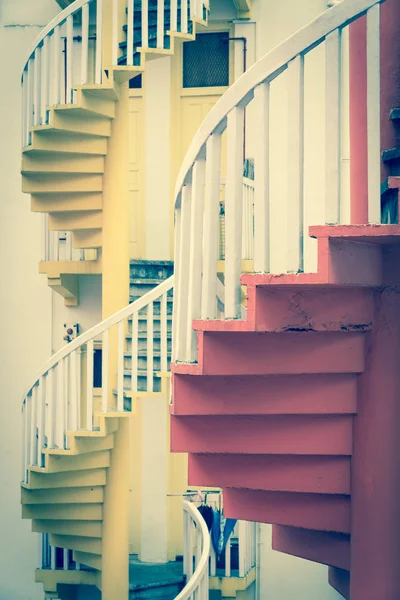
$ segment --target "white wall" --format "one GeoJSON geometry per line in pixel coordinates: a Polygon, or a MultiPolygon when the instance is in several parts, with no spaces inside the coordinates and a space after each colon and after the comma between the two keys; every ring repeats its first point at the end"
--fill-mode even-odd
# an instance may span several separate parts
{"type": "Polygon", "coordinates": [[[48,358],[50,351],[50,293],[45,278],[37,274],[41,248],[40,217],[30,212],[29,196],[21,194],[20,167],[20,74],[30,47],[41,26],[45,25],[59,10],[54,0],[2,0],[0,10],[0,71],[2,80],[0,102],[0,269],[2,278],[0,300],[0,387],[1,391],[0,454],[1,505],[0,518],[0,600],[38,600],[44,597],[40,586],[34,584],[34,570],[37,566],[38,537],[30,532],[31,522],[21,520],[20,491],[21,461],[21,396],[41,364],[48,358]]]}
{"type": "Polygon", "coordinates": [[[261,559],[259,573],[259,600],[343,600],[342,596],[328,585],[328,567],[271,550],[272,536],[272,527],[268,525],[260,525],[261,559]]]}

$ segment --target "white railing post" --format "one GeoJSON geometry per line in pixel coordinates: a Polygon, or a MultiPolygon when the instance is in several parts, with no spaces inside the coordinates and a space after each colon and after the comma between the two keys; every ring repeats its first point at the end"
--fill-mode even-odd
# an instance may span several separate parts
{"type": "Polygon", "coordinates": [[[117,410],[121,413],[124,409],[124,385],[123,387],[124,379],[124,338],[125,332],[124,323],[122,320],[118,325],[118,345],[117,378],[118,385],[117,400],[117,410]]]}
{"type": "Polygon", "coordinates": [[[228,114],[227,137],[227,176],[225,206],[225,318],[239,318],[241,313],[241,287],[240,283],[242,250],[242,220],[243,198],[243,144],[244,134],[243,130],[244,116],[244,108],[237,107],[228,114]]]}
{"type": "Polygon", "coordinates": [[[34,77],[33,84],[33,126],[40,126],[41,112],[41,49],[39,46],[35,51],[34,55],[33,72],[34,77]]]}
{"type": "Polygon", "coordinates": [[[270,269],[270,178],[269,174],[270,166],[270,153],[269,149],[270,139],[270,84],[265,82],[255,88],[255,101],[258,118],[258,124],[259,134],[256,138],[254,152],[254,175],[255,179],[254,188],[254,272],[268,273],[270,269]]]}
{"type": "Polygon", "coordinates": [[[181,0],[181,32],[184,33],[188,33],[188,0],[181,0]]]}
{"type": "Polygon", "coordinates": [[[380,109],[380,4],[376,4],[367,11],[367,107],[368,159],[368,222],[372,224],[381,224],[381,208],[380,204],[381,200],[380,188],[381,178],[381,158],[380,109]]]}
{"type": "Polygon", "coordinates": [[[66,26],[66,81],[65,100],[66,104],[72,103],[73,83],[73,55],[74,57],[73,47],[74,43],[73,38],[73,16],[71,15],[67,17],[66,26]]]}
{"type": "Polygon", "coordinates": [[[215,319],[217,312],[217,298],[216,300],[218,249],[219,203],[220,199],[221,159],[221,134],[215,133],[208,138],[206,153],[205,188],[204,236],[203,257],[202,313],[202,319],[215,319]]]}
{"type": "MultiPolygon", "coordinates": [[[[181,270],[180,259],[180,252],[182,232],[182,210],[181,205],[175,208],[175,224],[174,239],[174,249],[175,263],[174,267],[175,271],[175,280],[176,284],[175,289],[173,309],[172,338],[172,360],[174,363],[177,359],[177,354],[176,343],[178,332],[178,321],[181,315],[179,301],[180,277],[181,270]]],[[[182,194],[181,192],[180,199],[182,203],[182,194]]]]}
{"type": "Polygon", "coordinates": [[[326,203],[325,220],[327,224],[336,224],[340,223],[340,165],[341,143],[341,30],[337,29],[326,38],[325,46],[326,82],[326,95],[325,118],[326,127],[325,146],[326,150],[325,163],[325,195],[326,203]]]}
{"type": "Polygon", "coordinates": [[[52,105],[60,104],[60,92],[61,70],[61,26],[59,25],[55,27],[52,37],[51,44],[51,57],[50,78],[52,89],[51,87],[50,101],[52,105]]]}
{"type": "Polygon", "coordinates": [[[131,348],[132,357],[131,372],[131,392],[133,393],[139,390],[138,383],[138,352],[139,344],[138,346],[139,324],[139,318],[137,312],[132,315],[132,319],[131,348]]]}
{"type": "Polygon", "coordinates": [[[135,40],[134,31],[134,0],[128,0],[127,26],[127,65],[131,67],[134,63],[134,44],[135,40]]]}
{"type": "Polygon", "coordinates": [[[288,65],[288,152],[287,177],[289,182],[287,194],[287,271],[296,273],[303,270],[303,240],[304,218],[304,191],[303,187],[304,163],[304,59],[303,55],[298,55],[288,65]]]}
{"type": "Polygon", "coordinates": [[[157,48],[162,49],[164,48],[164,8],[165,0],[158,0],[157,5],[157,48]]]}
{"type": "Polygon", "coordinates": [[[171,0],[170,9],[170,23],[171,23],[170,27],[171,31],[177,31],[177,14],[178,10],[177,5],[177,0],[171,0]]]}
{"type": "Polygon", "coordinates": [[[148,42],[148,33],[149,35],[148,28],[148,0],[142,0],[142,47],[144,48],[148,48],[149,43],[148,42]]]}
{"type": "Polygon", "coordinates": [[[183,361],[187,360],[187,328],[188,306],[189,276],[190,238],[190,233],[192,193],[192,184],[189,183],[183,187],[182,198],[180,231],[181,237],[179,251],[179,283],[177,292],[178,300],[179,313],[177,313],[176,336],[174,342],[176,350],[176,359],[183,361]]]}
{"type": "Polygon", "coordinates": [[[168,366],[168,293],[164,293],[160,299],[160,369],[162,373],[167,372],[168,366]]]}
{"type": "Polygon", "coordinates": [[[147,307],[147,373],[147,391],[152,392],[154,388],[154,305],[152,301],[147,307]]]}
{"type": "Polygon", "coordinates": [[[82,32],[81,55],[81,84],[84,84],[88,82],[88,76],[89,54],[89,2],[82,7],[82,32]]]}
{"type": "Polygon", "coordinates": [[[112,5],[112,62],[113,66],[118,64],[119,45],[119,23],[118,16],[119,0],[112,0],[113,4],[112,5]]]}
{"type": "Polygon", "coordinates": [[[94,362],[94,343],[92,338],[87,344],[87,363],[86,386],[86,426],[87,430],[92,431],[93,429],[93,384],[94,362]]]}
{"type": "Polygon", "coordinates": [[[40,102],[41,110],[41,115],[40,124],[43,125],[47,123],[47,110],[49,103],[49,86],[50,88],[49,79],[49,37],[44,38],[41,53],[42,66],[41,69],[41,98],[40,102]]]}
{"type": "Polygon", "coordinates": [[[108,329],[103,333],[102,348],[102,411],[106,413],[108,409],[109,379],[109,331],[108,329]]]}
{"type": "Polygon", "coordinates": [[[188,296],[188,306],[186,343],[188,359],[193,362],[196,358],[197,352],[196,344],[197,336],[191,325],[194,319],[200,319],[201,313],[202,266],[203,236],[204,195],[205,191],[205,159],[198,159],[193,168],[192,197],[191,223],[190,226],[190,254],[188,296]]]}
{"type": "Polygon", "coordinates": [[[97,0],[96,17],[96,45],[95,68],[95,84],[102,84],[102,43],[103,21],[103,0],[97,0]]]}

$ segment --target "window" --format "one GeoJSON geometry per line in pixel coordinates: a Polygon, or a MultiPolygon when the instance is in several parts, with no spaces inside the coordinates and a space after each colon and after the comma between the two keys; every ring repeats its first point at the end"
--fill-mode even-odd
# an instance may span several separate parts
{"type": "Polygon", "coordinates": [[[183,88],[229,86],[229,32],[214,33],[198,34],[195,41],[189,42],[183,44],[183,88]]]}
{"type": "Polygon", "coordinates": [[[129,80],[129,88],[132,89],[141,89],[142,87],[142,74],[140,74],[134,77],[129,80]]]}

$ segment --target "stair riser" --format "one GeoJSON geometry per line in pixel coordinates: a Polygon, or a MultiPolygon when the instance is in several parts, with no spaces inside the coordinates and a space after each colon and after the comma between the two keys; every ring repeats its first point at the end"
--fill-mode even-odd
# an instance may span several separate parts
{"type": "Polygon", "coordinates": [[[337,534],[282,526],[273,526],[272,549],[329,566],[337,567],[348,570],[350,569],[350,536],[341,534],[337,534]]]}
{"type": "Polygon", "coordinates": [[[72,174],[77,173],[100,174],[104,174],[104,157],[94,157],[82,155],[76,157],[69,155],[62,156],[55,154],[51,157],[44,158],[38,157],[33,158],[29,156],[23,156],[21,171],[25,174],[30,172],[33,173],[68,173],[72,174]]]}
{"type": "Polygon", "coordinates": [[[281,416],[221,417],[209,416],[187,417],[176,417],[171,415],[171,447],[173,452],[247,454],[310,455],[350,456],[352,452],[352,434],[353,420],[351,416],[281,416]]]}
{"type": "Polygon", "coordinates": [[[100,556],[102,552],[102,541],[97,538],[88,538],[76,536],[68,536],[53,534],[51,534],[49,540],[51,545],[55,547],[63,548],[75,551],[79,551],[94,554],[100,556]]]}
{"type": "Polygon", "coordinates": [[[206,486],[241,488],[259,490],[327,494],[350,494],[350,458],[343,457],[283,456],[237,455],[209,455],[190,454],[189,459],[189,485],[199,487],[206,486]]]}
{"type": "Polygon", "coordinates": [[[76,133],[81,133],[101,137],[110,137],[111,133],[111,120],[102,118],[83,119],[79,117],[75,117],[68,115],[63,115],[63,111],[59,111],[55,110],[50,112],[50,126],[60,130],[76,133]]]}
{"type": "Polygon", "coordinates": [[[361,373],[364,369],[364,335],[359,333],[324,333],[302,332],[287,333],[283,335],[277,334],[206,332],[203,336],[203,373],[211,375],[260,375],[336,373],[361,373]]]}
{"type": "Polygon", "coordinates": [[[103,219],[102,211],[90,211],[86,212],[53,213],[49,215],[49,231],[74,231],[81,230],[98,229],[102,227],[103,219]]]}
{"type": "Polygon", "coordinates": [[[373,291],[368,289],[329,289],[304,292],[294,289],[260,287],[256,288],[256,331],[263,331],[353,331],[368,330],[372,328],[373,312],[373,291]]]}
{"type": "Polygon", "coordinates": [[[32,531],[35,532],[62,535],[68,535],[101,538],[102,536],[102,521],[91,521],[87,522],[68,520],[70,521],[56,520],[32,520],[32,531]]]}
{"type": "Polygon", "coordinates": [[[75,521],[80,520],[84,521],[88,520],[95,521],[102,521],[103,509],[102,504],[93,504],[68,505],[26,505],[22,506],[22,519],[71,520],[75,521]]]}
{"type": "Polygon", "coordinates": [[[84,230],[73,232],[72,237],[72,244],[73,248],[78,249],[94,249],[102,247],[102,233],[101,229],[93,230],[84,230]]]}
{"type": "Polygon", "coordinates": [[[104,496],[104,492],[103,487],[91,488],[78,488],[45,490],[31,491],[22,489],[21,502],[23,504],[31,505],[42,504],[76,504],[99,503],[103,502],[104,496]]]}
{"type": "Polygon", "coordinates": [[[102,192],[102,175],[63,175],[58,176],[53,174],[45,176],[33,175],[28,176],[22,175],[22,191],[26,193],[40,193],[55,194],[73,192],[102,192]]]}
{"type": "Polygon", "coordinates": [[[31,200],[31,208],[32,212],[53,212],[51,213],[70,211],[83,211],[102,210],[102,193],[90,193],[88,194],[65,194],[63,197],[61,194],[55,199],[48,195],[33,194],[31,200]]]}
{"type": "Polygon", "coordinates": [[[107,153],[107,138],[95,138],[83,135],[80,138],[63,135],[57,135],[47,130],[32,132],[32,144],[31,151],[42,150],[53,153],[54,152],[77,154],[88,154],[105,156],[107,153]]]}
{"type": "Polygon", "coordinates": [[[320,531],[328,531],[350,534],[350,498],[346,496],[334,496],[311,494],[304,494],[241,490],[224,488],[224,507],[226,516],[233,518],[277,525],[284,525],[320,531]]]}
{"type": "Polygon", "coordinates": [[[312,414],[355,414],[357,409],[357,375],[308,375],[252,377],[209,376],[197,377],[181,375],[173,375],[173,413],[177,415],[223,415],[312,414]]]}
{"type": "Polygon", "coordinates": [[[106,475],[107,471],[104,467],[103,469],[84,470],[80,471],[50,474],[46,473],[41,473],[31,472],[29,475],[29,485],[31,489],[54,489],[74,487],[102,486],[106,485],[106,475]]]}

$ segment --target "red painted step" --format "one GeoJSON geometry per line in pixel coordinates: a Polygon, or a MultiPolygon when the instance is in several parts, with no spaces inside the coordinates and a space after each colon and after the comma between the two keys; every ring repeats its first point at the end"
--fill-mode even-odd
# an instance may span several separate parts
{"type": "Polygon", "coordinates": [[[276,525],[273,527],[272,540],[272,548],[277,551],[309,560],[322,564],[348,570],[350,569],[350,536],[345,534],[311,530],[285,526],[276,525]]]}
{"type": "Polygon", "coordinates": [[[219,375],[254,375],[332,373],[361,373],[364,369],[364,334],[358,333],[330,332],[326,333],[304,332],[287,332],[283,334],[222,332],[198,333],[203,343],[199,342],[199,349],[202,355],[199,359],[203,366],[202,374],[219,375]]]}
{"type": "Polygon", "coordinates": [[[211,417],[207,416],[189,417],[181,417],[171,416],[171,450],[175,452],[206,453],[313,455],[339,455],[350,456],[352,452],[352,417],[347,415],[331,416],[282,416],[275,415],[263,417],[247,416],[211,417]]]}
{"type": "Polygon", "coordinates": [[[324,531],[329,531],[350,534],[350,497],[342,495],[330,495],[299,493],[273,492],[224,488],[224,508],[227,517],[233,517],[239,519],[281,525],[324,531]]]}
{"type": "Polygon", "coordinates": [[[261,490],[327,494],[350,494],[350,457],[334,456],[295,456],[220,454],[190,454],[189,459],[189,485],[200,487],[207,485],[211,486],[230,487],[261,490]]]}
{"type": "Polygon", "coordinates": [[[316,375],[270,376],[212,376],[194,377],[190,375],[182,375],[173,379],[173,392],[174,402],[170,411],[176,415],[255,415],[282,414],[292,415],[309,414],[355,414],[357,406],[357,377],[352,374],[320,374],[316,375]]]}

